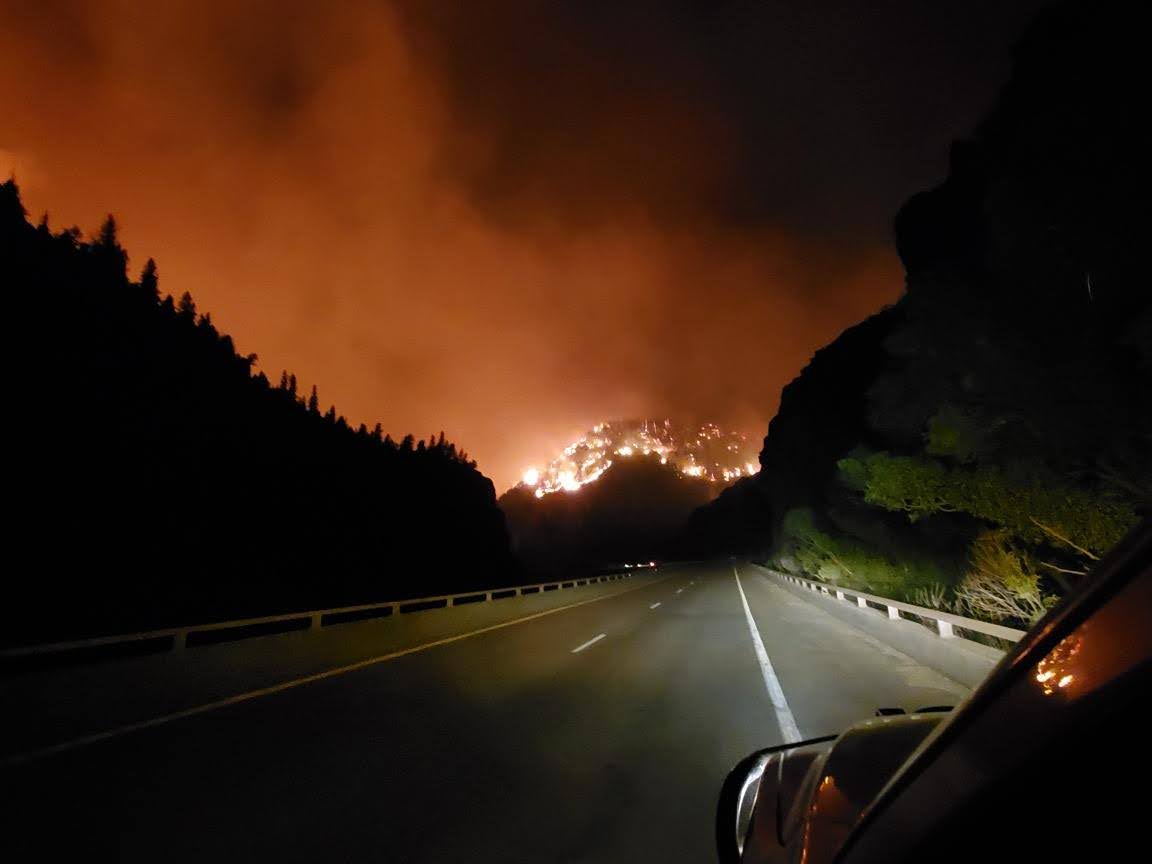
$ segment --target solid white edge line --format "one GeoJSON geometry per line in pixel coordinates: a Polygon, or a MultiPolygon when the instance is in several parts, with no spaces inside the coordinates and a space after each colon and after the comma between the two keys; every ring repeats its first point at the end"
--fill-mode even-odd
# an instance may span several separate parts
{"type": "Polygon", "coordinates": [[[741,583],[737,568],[733,566],[732,570],[735,578],[753,643],[754,649],[771,702],[785,743],[792,743],[803,739],[766,651],[753,617],[741,583]]]}
{"type": "Polygon", "coordinates": [[[602,633],[600,634],[572,650],[571,653],[578,653],[605,638],[606,638],[606,634],[602,633]]]}
{"type": "Polygon", "coordinates": [[[402,649],[342,666],[227,697],[204,704],[67,740],[35,750],[0,757],[0,768],[12,767],[122,736],[278,693],[311,683],[335,677],[405,656],[576,608],[627,594],[667,580],[671,576],[663,576],[649,583],[641,583],[622,590],[534,613],[528,615],[402,649]]]}

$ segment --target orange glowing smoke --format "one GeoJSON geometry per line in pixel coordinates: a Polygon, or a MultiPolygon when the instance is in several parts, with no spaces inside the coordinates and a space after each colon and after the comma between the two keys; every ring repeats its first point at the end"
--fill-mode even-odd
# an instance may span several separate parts
{"type": "Polygon", "coordinates": [[[393,435],[448,432],[503,489],[517,481],[527,456],[554,451],[603,416],[707,417],[761,434],[784,386],[817,347],[900,291],[900,272],[883,236],[846,248],[769,223],[736,226],[710,214],[711,191],[728,177],[733,137],[723,118],[671,93],[635,112],[625,104],[599,128],[595,116],[574,132],[583,162],[551,159],[532,142],[533,116],[515,117],[524,132],[522,151],[505,160],[520,189],[563,171],[584,196],[578,204],[517,207],[514,219],[496,217],[466,169],[492,154],[484,129],[462,122],[447,95],[444,58],[422,49],[413,28],[386,3],[309,4],[250,0],[231,4],[118,2],[43,4],[0,0],[5,26],[0,29],[0,173],[15,172],[29,208],[49,211],[55,228],[74,223],[93,231],[109,211],[117,215],[134,272],[153,255],[165,293],[188,292],[273,381],[287,367],[355,423],[380,421],[393,435]]]}

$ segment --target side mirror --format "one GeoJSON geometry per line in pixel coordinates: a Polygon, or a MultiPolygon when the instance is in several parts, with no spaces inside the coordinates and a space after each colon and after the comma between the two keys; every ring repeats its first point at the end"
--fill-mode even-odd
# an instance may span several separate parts
{"type": "Polygon", "coordinates": [[[759,795],[760,783],[771,756],[778,748],[755,752],[741,761],[728,773],[722,786],[716,816],[716,840],[720,864],[738,864],[742,859],[754,809],[759,795]]]}
{"type": "Polygon", "coordinates": [[[760,750],[742,759],[728,774],[722,786],[716,814],[716,841],[720,864],[740,864],[755,835],[764,835],[761,842],[755,843],[758,848],[757,861],[769,862],[772,846],[784,853],[784,823],[805,774],[817,756],[825,752],[837,736],[826,737],[760,750]]]}

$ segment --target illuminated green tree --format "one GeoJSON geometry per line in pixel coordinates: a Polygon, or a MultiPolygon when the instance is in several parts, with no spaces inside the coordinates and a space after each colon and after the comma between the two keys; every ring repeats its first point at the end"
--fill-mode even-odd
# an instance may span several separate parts
{"type": "Polygon", "coordinates": [[[962,512],[1006,529],[1020,539],[1033,544],[1044,542],[1073,549],[1085,558],[1094,559],[1114,546],[1139,521],[1132,507],[1109,495],[1036,472],[1014,475],[993,466],[949,466],[925,456],[894,456],[884,452],[840,460],[839,467],[850,483],[863,485],[865,502],[890,510],[906,512],[912,521],[935,513],[962,512]]]}

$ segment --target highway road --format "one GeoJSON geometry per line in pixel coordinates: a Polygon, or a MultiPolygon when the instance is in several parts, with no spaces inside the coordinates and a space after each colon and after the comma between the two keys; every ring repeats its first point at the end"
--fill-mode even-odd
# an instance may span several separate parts
{"type": "MultiPolygon", "coordinates": [[[[752,749],[837,731],[885,706],[953,704],[968,691],[964,685],[916,661],[745,564],[664,568],[653,578],[573,590],[569,607],[541,614],[507,605],[498,626],[478,620],[432,635],[413,632],[402,651],[381,652],[369,663],[304,667],[286,686],[247,690],[231,685],[243,698],[140,728],[105,717],[106,737],[30,759],[9,761],[0,771],[11,861],[86,860],[151,861],[562,862],[712,862],[714,801],[727,768],[752,749]]],[[[28,686],[9,685],[5,710],[35,720],[38,709],[28,686]]],[[[447,621],[454,610],[418,614],[447,621]]]]}

